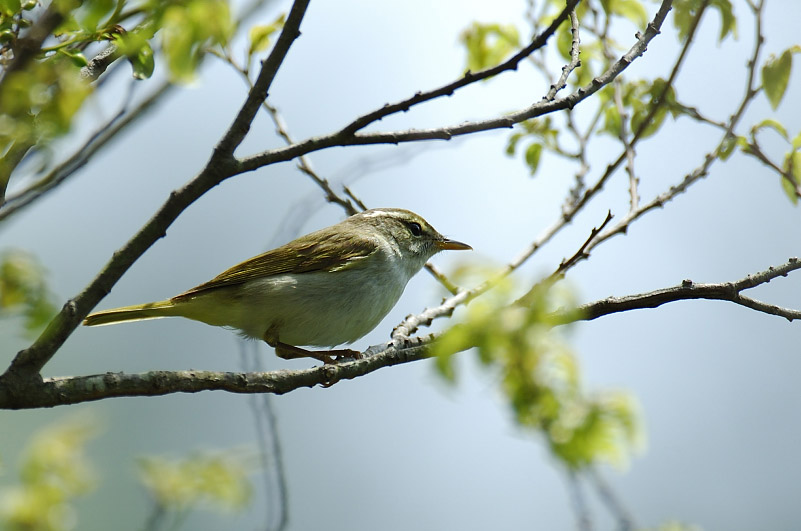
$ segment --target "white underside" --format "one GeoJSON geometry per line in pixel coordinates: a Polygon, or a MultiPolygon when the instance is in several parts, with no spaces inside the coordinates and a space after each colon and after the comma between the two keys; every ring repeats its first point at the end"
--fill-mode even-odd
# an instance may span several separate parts
{"type": "Polygon", "coordinates": [[[366,269],[349,269],[333,272],[317,272],[281,275],[250,281],[241,285],[213,290],[182,302],[175,308],[182,316],[209,324],[237,329],[246,337],[264,339],[268,331],[277,341],[296,346],[334,346],[355,341],[374,329],[398,301],[410,277],[406,272],[393,268],[386,269],[386,262],[382,271],[370,271],[366,269]]]}

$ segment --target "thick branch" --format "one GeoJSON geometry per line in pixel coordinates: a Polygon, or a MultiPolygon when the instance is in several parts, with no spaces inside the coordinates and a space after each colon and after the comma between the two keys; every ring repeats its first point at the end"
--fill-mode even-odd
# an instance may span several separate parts
{"type": "Polygon", "coordinates": [[[210,390],[220,390],[242,394],[263,393],[283,394],[304,387],[312,387],[316,385],[330,386],[343,379],[352,379],[385,367],[418,360],[427,357],[426,344],[431,341],[414,338],[396,346],[391,343],[368,349],[367,353],[377,352],[362,359],[300,370],[282,370],[269,372],[241,373],[206,371],[153,371],[135,374],[115,373],[74,377],[47,378],[43,380],[16,380],[0,387],[0,409],[27,409],[66,405],[115,397],[158,396],[175,393],[192,393],[210,390]]]}
{"type": "MultiPolygon", "coordinates": [[[[0,385],[0,409],[21,409],[49,407],[127,396],[158,396],[175,393],[192,393],[209,390],[221,390],[236,393],[268,393],[283,394],[302,387],[330,386],[343,379],[352,379],[375,371],[381,368],[424,359],[430,356],[429,346],[436,338],[435,334],[424,337],[405,338],[395,337],[392,342],[368,348],[362,359],[301,370],[282,370],[269,372],[241,373],[206,371],[154,371],[136,374],[115,373],[73,377],[10,379],[0,385]]],[[[547,321],[556,325],[583,320],[591,320],[614,313],[646,308],[654,308],[673,301],[699,299],[730,301],[762,312],[787,318],[788,320],[801,319],[801,311],[775,306],[743,296],[742,291],[764,284],[801,268],[801,260],[792,257],[786,263],[746,277],[737,281],[717,284],[695,284],[688,280],[677,286],[625,297],[612,297],[583,305],[576,309],[562,310],[553,313],[547,321]]]]}
{"type": "Polygon", "coordinates": [[[300,36],[300,25],[310,0],[295,0],[289,13],[280,35],[268,57],[262,63],[260,72],[248,95],[245,102],[228,130],[217,146],[216,151],[230,156],[243,140],[249,131],[251,124],[261,105],[267,98],[269,89],[294,40],[300,36]]]}

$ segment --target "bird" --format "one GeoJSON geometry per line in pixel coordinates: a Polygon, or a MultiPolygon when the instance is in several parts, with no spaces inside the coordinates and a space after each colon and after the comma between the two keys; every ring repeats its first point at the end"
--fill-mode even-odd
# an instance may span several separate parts
{"type": "Polygon", "coordinates": [[[359,357],[357,352],[348,349],[321,351],[308,350],[300,347],[332,347],[355,342],[374,329],[396,304],[409,281],[433,255],[444,250],[471,250],[472,246],[443,236],[418,214],[400,208],[376,208],[357,213],[336,224],[311,233],[231,267],[209,281],[166,300],[99,311],[88,315],[83,322],[87,327],[176,316],[234,330],[246,338],[262,340],[274,348],[277,355],[285,359],[307,357],[334,364],[333,357],[359,357]]]}

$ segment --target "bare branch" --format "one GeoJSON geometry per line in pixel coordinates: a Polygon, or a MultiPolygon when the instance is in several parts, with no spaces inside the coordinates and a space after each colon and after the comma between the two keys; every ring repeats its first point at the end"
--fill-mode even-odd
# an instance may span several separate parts
{"type": "Polygon", "coordinates": [[[381,108],[358,118],[342,129],[341,133],[346,137],[352,135],[372,123],[382,119],[392,114],[408,110],[413,106],[439,97],[452,95],[456,90],[468,85],[488,78],[509,70],[516,70],[520,62],[524,60],[535,51],[543,47],[561,24],[573,11],[581,0],[567,0],[566,6],[544,31],[537,35],[530,44],[506,61],[500,64],[475,73],[468,71],[459,79],[440,88],[424,92],[419,92],[407,99],[393,104],[387,104],[381,108]]]}
{"type": "Polygon", "coordinates": [[[586,468],[586,473],[594,485],[602,502],[617,520],[619,531],[631,531],[637,527],[631,514],[622,504],[597,467],[591,466],[586,468]]]}
{"type": "MultiPolygon", "coordinates": [[[[628,52],[621,57],[602,74],[594,79],[588,86],[580,88],[567,96],[551,101],[541,101],[521,110],[498,117],[455,125],[431,129],[367,133],[351,133],[348,126],[340,131],[326,135],[311,138],[286,147],[273,149],[241,159],[240,163],[241,171],[252,171],[264,166],[278,162],[284,162],[310,152],[338,146],[388,144],[425,140],[448,140],[456,136],[497,129],[510,128],[515,124],[539,116],[560,110],[569,109],[586,99],[611,82],[637,58],[645,52],[650,41],[657,35],[672,5],[672,0],[663,0],[662,4],[644,34],[639,34],[635,43],[628,52]]],[[[385,115],[380,110],[365,116],[385,115]]],[[[413,104],[405,104],[405,108],[413,104]]]]}
{"type": "MultiPolygon", "coordinates": [[[[341,380],[359,377],[384,367],[421,360],[430,356],[429,346],[436,339],[435,335],[412,338],[393,333],[393,340],[388,343],[371,347],[365,351],[362,359],[300,370],[282,370],[267,372],[236,373],[208,371],[154,371],[136,374],[114,373],[86,376],[46,378],[10,378],[7,374],[0,378],[0,409],[21,409],[57,406],[124,396],[157,396],[175,393],[192,393],[209,390],[221,390],[236,393],[268,393],[283,394],[299,388],[319,385],[330,386],[341,380]]],[[[584,320],[591,320],[614,313],[646,308],[654,308],[673,301],[701,299],[730,301],[758,311],[787,318],[788,320],[801,319],[801,311],[778,307],[743,296],[740,292],[764,284],[801,268],[801,260],[792,257],[786,263],[746,277],[737,281],[717,284],[695,284],[688,280],[677,286],[646,293],[617,298],[612,297],[580,306],[576,309],[559,310],[549,316],[548,322],[557,325],[584,320]]],[[[416,321],[421,322],[426,320],[425,311],[416,321]]],[[[450,299],[468,296],[466,291],[450,299]]]]}
{"type": "Polygon", "coordinates": [[[299,28],[310,0],[295,0],[290,10],[285,23],[275,45],[267,58],[262,63],[260,72],[244,103],[229,129],[215,148],[215,152],[231,156],[247,134],[259,108],[267,98],[269,89],[292,44],[300,35],[299,28]]]}
{"type": "Polygon", "coordinates": [[[579,21],[574,9],[570,13],[571,30],[572,36],[571,53],[571,59],[569,63],[562,67],[562,72],[557,82],[551,86],[544,99],[550,101],[555,99],[557,92],[561,90],[567,86],[567,80],[569,76],[580,64],[580,44],[579,21]]]}
{"type": "MultiPolygon", "coordinates": [[[[742,295],[742,291],[767,283],[780,276],[787,276],[790,272],[801,269],[801,260],[790,258],[786,263],[746,277],[738,281],[714,284],[698,284],[686,279],[679,285],[650,292],[622,297],[612,297],[583,305],[576,308],[580,320],[593,320],[606,315],[635,309],[654,308],[670,302],[699,299],[729,301],[761,312],[786,318],[790,321],[801,318],[801,311],[764,303],[742,295]]],[[[565,313],[559,312],[554,315],[555,322],[562,323],[572,322],[576,319],[565,313]]]]}

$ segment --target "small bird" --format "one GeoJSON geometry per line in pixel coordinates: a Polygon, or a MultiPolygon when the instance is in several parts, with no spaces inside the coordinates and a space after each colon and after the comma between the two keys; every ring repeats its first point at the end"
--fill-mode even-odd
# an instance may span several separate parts
{"type": "Polygon", "coordinates": [[[333,363],[331,356],[355,356],[359,353],[347,349],[318,352],[304,349],[299,346],[331,347],[356,341],[376,327],[398,301],[408,282],[433,255],[443,250],[471,250],[469,245],[445,238],[420,216],[407,210],[392,208],[365,210],[337,224],[309,234],[232,267],[211,280],[167,300],[101,311],[87,316],[82,324],[92,326],[176,316],[237,330],[243,337],[263,340],[274,347],[277,355],[285,359],[309,357],[328,363],[333,363]]]}

